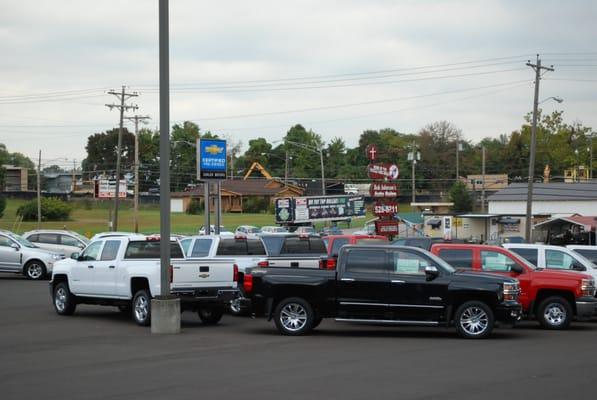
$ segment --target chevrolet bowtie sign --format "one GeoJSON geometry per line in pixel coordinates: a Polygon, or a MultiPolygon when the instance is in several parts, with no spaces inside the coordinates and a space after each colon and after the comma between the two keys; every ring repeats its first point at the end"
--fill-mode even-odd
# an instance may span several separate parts
{"type": "Polygon", "coordinates": [[[198,180],[226,180],[227,164],[226,140],[216,139],[198,139],[197,148],[197,156],[198,180]]]}

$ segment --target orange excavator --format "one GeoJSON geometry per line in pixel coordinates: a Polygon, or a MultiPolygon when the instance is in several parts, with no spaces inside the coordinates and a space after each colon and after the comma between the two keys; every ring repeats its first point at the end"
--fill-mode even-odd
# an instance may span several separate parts
{"type": "Polygon", "coordinates": [[[256,170],[257,170],[268,180],[272,180],[273,178],[269,173],[259,162],[256,161],[252,163],[252,164],[244,176],[243,180],[247,180],[252,173],[256,170]]]}

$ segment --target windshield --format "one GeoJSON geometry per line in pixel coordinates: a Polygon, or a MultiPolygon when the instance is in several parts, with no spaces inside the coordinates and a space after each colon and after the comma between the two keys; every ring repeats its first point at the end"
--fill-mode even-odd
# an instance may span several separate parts
{"type": "Polygon", "coordinates": [[[584,265],[594,269],[597,269],[597,265],[581,254],[573,250],[572,249],[572,253],[574,253],[574,255],[573,257],[575,258],[584,265]]]}
{"type": "Polygon", "coordinates": [[[18,235],[12,233],[8,235],[10,238],[17,242],[21,245],[25,247],[32,248],[38,248],[34,244],[25,239],[18,235]]]}
{"type": "Polygon", "coordinates": [[[429,257],[445,271],[450,273],[454,273],[456,270],[452,266],[442,259],[434,254],[429,252],[424,253],[429,257]]]}
{"type": "Polygon", "coordinates": [[[86,244],[87,244],[91,241],[88,238],[76,232],[72,232],[70,233],[81,241],[86,244]]]}

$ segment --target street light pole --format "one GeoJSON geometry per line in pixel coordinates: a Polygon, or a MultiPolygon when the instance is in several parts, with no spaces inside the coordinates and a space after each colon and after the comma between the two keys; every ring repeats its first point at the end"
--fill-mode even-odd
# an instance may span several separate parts
{"type": "Polygon", "coordinates": [[[323,153],[323,149],[321,148],[319,149],[320,155],[321,173],[322,179],[321,177],[322,183],[322,195],[324,196],[326,195],[325,176],[324,168],[323,153]]]}
{"type": "Polygon", "coordinates": [[[325,174],[323,158],[323,148],[321,145],[319,148],[292,141],[285,139],[284,138],[284,142],[287,143],[297,146],[316,153],[319,153],[320,157],[321,174],[322,186],[322,194],[326,196],[325,181],[325,174]]]}

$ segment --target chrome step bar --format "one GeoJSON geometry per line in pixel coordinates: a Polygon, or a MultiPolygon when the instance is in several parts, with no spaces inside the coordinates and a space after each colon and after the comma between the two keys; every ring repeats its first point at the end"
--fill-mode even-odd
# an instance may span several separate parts
{"type": "Polygon", "coordinates": [[[436,326],[440,325],[438,321],[420,321],[398,320],[393,320],[371,319],[362,319],[340,318],[336,318],[335,321],[340,322],[365,324],[369,323],[378,324],[406,325],[436,326]]]}

